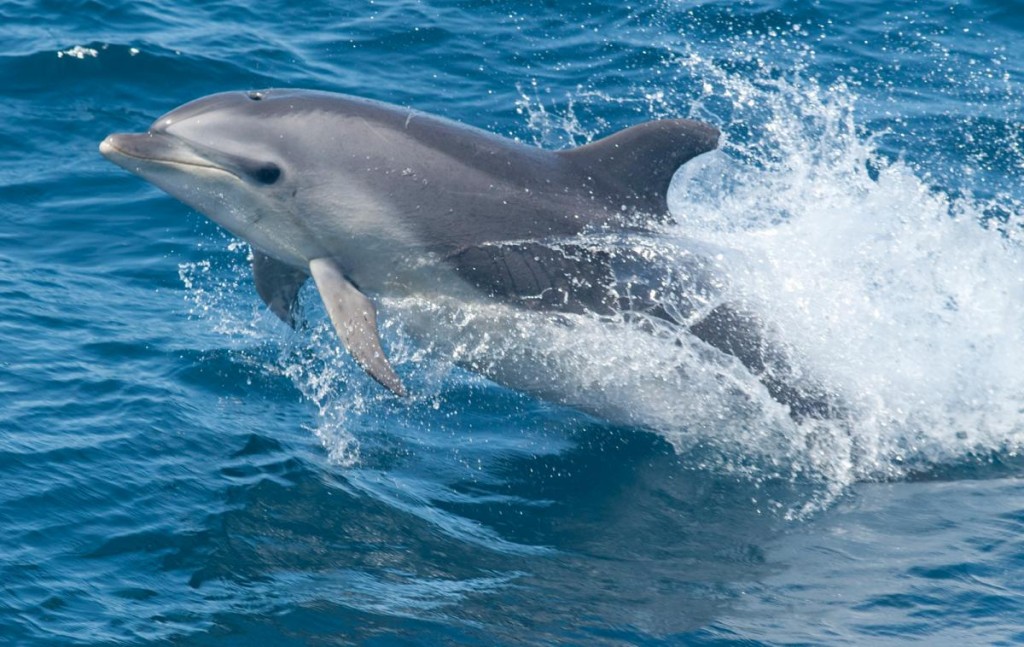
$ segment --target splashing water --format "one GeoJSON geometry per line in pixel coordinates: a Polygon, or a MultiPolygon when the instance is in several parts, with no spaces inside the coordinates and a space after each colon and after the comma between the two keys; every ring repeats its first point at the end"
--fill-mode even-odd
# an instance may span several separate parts
{"type": "Polygon", "coordinates": [[[282,329],[249,296],[251,252],[245,244],[234,241],[227,246],[231,254],[229,267],[217,268],[209,260],[181,264],[178,275],[185,286],[190,317],[213,321],[213,331],[232,341],[229,347],[235,360],[270,374],[287,377],[307,401],[315,405],[317,416],[310,429],[327,450],[331,461],[343,466],[355,465],[359,459],[359,441],[346,425],[349,416],[364,409],[368,401],[361,393],[347,394],[344,388],[343,352],[334,341],[334,333],[327,322],[321,321],[303,333],[297,333],[288,338],[282,337],[282,329]],[[274,339],[282,343],[276,352],[268,353],[264,348],[252,346],[268,339],[274,339]],[[345,404],[337,404],[342,397],[345,404]]]}
{"type": "Polygon", "coordinates": [[[733,96],[731,120],[760,125],[761,136],[750,142],[728,142],[723,150],[684,168],[669,195],[682,232],[741,251],[749,262],[733,281],[783,333],[811,371],[845,396],[852,409],[847,479],[894,478],[941,463],[997,453],[1016,455],[1024,441],[1024,375],[1018,369],[1024,359],[1024,254],[1018,233],[1024,210],[1014,197],[978,199],[965,190],[958,198],[928,185],[908,163],[884,159],[877,151],[874,137],[859,130],[855,118],[855,96],[842,82],[824,90],[808,80],[741,80],[697,59],[683,62],[709,73],[708,96],[733,96]],[[994,210],[1009,214],[1001,227],[987,217],[994,210]]]}

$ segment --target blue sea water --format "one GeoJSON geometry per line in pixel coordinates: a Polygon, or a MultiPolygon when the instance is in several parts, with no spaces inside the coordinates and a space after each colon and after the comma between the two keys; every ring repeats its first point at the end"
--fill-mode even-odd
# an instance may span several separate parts
{"type": "Polygon", "coordinates": [[[397,645],[402,644],[1015,644],[1024,643],[1024,130],[1024,6],[992,0],[613,2],[390,0],[340,3],[9,0],[0,4],[0,304],[0,644],[397,645]],[[547,148],[574,146],[648,119],[686,116],[712,122],[724,132],[724,146],[680,171],[668,196],[677,221],[661,241],[698,240],[743,258],[731,281],[772,321],[807,368],[850,403],[844,424],[795,423],[750,380],[734,374],[727,390],[706,376],[700,357],[606,322],[583,322],[570,338],[540,321],[518,322],[503,340],[479,341],[468,352],[512,352],[527,345],[591,388],[591,399],[635,422],[611,422],[487,382],[413,341],[401,323],[425,312],[420,302],[382,302],[385,342],[414,396],[399,402],[366,378],[342,350],[308,292],[310,327],[291,332],[263,308],[251,284],[246,247],[185,206],[99,157],[96,145],[110,132],[144,130],[156,117],[184,102],[219,90],[302,87],[351,93],[425,110],[547,148]],[[691,382],[665,380],[681,364],[691,382]]]}

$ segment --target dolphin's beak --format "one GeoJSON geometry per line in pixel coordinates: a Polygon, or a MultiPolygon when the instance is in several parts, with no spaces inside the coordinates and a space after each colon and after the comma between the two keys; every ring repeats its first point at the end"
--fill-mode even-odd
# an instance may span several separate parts
{"type": "Polygon", "coordinates": [[[155,161],[168,161],[174,156],[168,154],[172,148],[166,135],[155,135],[149,132],[140,134],[111,134],[100,143],[99,151],[108,159],[116,163],[123,157],[155,161]]]}
{"type": "Polygon", "coordinates": [[[197,153],[189,146],[176,137],[162,133],[147,132],[137,134],[125,133],[111,134],[100,143],[99,150],[102,155],[112,162],[132,172],[139,173],[142,167],[149,164],[168,165],[179,165],[212,169],[220,171],[226,170],[197,153]]]}

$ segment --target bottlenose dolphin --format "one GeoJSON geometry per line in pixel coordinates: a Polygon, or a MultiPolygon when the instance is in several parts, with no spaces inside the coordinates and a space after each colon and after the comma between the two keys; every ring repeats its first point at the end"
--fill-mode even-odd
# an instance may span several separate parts
{"type": "Polygon", "coordinates": [[[718,147],[719,131],[711,125],[684,119],[649,121],[580,147],[555,151],[524,145],[479,129],[403,107],[340,94],[290,89],[219,93],[192,101],[157,119],[145,134],[111,134],[99,146],[107,159],[156,185],[251,244],[256,291],[277,317],[294,327],[298,291],[310,276],[347,351],[369,375],[399,396],[407,393],[380,344],[374,294],[446,294],[468,299],[496,299],[529,309],[578,313],[639,313],[679,324],[717,350],[737,357],[795,417],[827,415],[832,405],[818,394],[790,385],[787,357],[767,342],[762,324],[752,315],[725,302],[703,311],[693,305],[714,289],[710,269],[697,260],[674,289],[652,275],[651,260],[638,253],[612,254],[577,241],[586,232],[643,231],[671,219],[665,197],[674,172],[689,160],[718,147]],[[676,307],[666,310],[664,291],[674,291],[676,307]]]}

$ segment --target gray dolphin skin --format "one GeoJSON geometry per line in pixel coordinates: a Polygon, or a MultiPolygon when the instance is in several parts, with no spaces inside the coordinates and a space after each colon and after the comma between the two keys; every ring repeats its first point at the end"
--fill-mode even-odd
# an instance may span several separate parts
{"type": "MultiPolygon", "coordinates": [[[[640,256],[613,255],[571,240],[588,232],[639,232],[670,220],[665,194],[676,170],[690,159],[717,148],[719,132],[711,125],[689,120],[649,121],[575,149],[554,151],[523,145],[479,129],[410,109],[341,94],[291,89],[220,93],[192,101],[157,119],[145,134],[111,134],[99,146],[108,160],[138,175],[202,213],[251,245],[256,290],[275,315],[294,327],[298,291],[310,276],[347,351],[369,375],[399,396],[407,393],[381,346],[372,296],[437,293],[468,299],[497,299],[523,308],[604,315],[635,311],[680,324],[706,343],[739,359],[796,418],[828,416],[833,405],[822,393],[790,386],[788,360],[767,342],[762,324],[740,308],[721,303],[694,321],[687,306],[714,280],[695,279],[677,286],[681,310],[670,313],[661,306],[664,300],[636,296],[657,291],[644,283],[650,263],[640,256]]],[[[695,266],[694,277],[708,270],[695,266]]]]}

